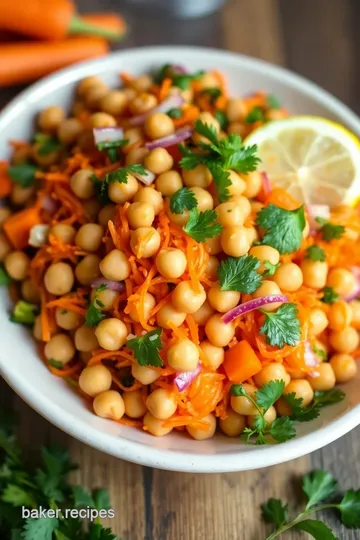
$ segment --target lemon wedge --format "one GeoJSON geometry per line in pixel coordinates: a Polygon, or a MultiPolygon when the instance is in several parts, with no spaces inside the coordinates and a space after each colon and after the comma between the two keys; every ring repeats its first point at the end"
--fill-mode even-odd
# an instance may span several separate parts
{"type": "Polygon", "coordinates": [[[295,116],[287,119],[270,122],[251,133],[245,140],[246,145],[256,144],[261,162],[259,168],[267,173],[273,186],[281,187],[298,200],[306,204],[320,204],[332,207],[342,204],[354,205],[360,200],[360,142],[357,137],[341,125],[323,118],[308,116],[295,116]]]}

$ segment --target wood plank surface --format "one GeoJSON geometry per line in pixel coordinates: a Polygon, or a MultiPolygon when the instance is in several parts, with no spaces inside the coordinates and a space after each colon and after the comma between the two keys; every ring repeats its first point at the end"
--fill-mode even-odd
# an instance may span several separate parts
{"type": "MultiPolygon", "coordinates": [[[[325,468],[331,471],[344,487],[360,487],[360,428],[325,448],[311,455],[276,467],[243,473],[200,475],[176,473],[149,469],[113,458],[86,446],[56,429],[33,411],[2,382],[0,391],[1,401],[18,409],[21,414],[20,436],[29,453],[36,450],[42,442],[56,441],[68,447],[75,461],[79,462],[82,468],[73,475],[74,481],[92,487],[104,486],[109,489],[116,517],[108,523],[122,540],[264,540],[268,528],[260,521],[260,504],[270,497],[283,498],[295,507],[301,498],[293,483],[294,477],[314,468],[325,468]]],[[[132,30],[130,35],[120,47],[156,44],[183,44],[219,47],[257,57],[286,66],[320,84],[358,111],[360,110],[359,93],[360,79],[359,62],[360,48],[358,26],[360,7],[357,0],[230,0],[221,12],[201,19],[185,21],[163,19],[159,13],[143,15],[118,0],[80,0],[78,4],[81,11],[119,10],[128,17],[132,30]]],[[[342,528],[331,515],[328,519],[340,540],[359,540],[359,533],[342,528]]],[[[17,90],[0,91],[0,106],[16,94],[17,90]]],[[[285,538],[293,539],[306,538],[297,533],[289,533],[285,538]]]]}

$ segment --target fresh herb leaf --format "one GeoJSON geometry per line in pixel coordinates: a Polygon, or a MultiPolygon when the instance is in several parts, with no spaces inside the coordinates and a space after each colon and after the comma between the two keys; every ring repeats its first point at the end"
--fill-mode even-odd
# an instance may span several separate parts
{"type": "Polygon", "coordinates": [[[263,517],[266,522],[275,524],[277,527],[281,527],[285,523],[287,522],[288,518],[288,505],[283,504],[281,500],[273,498],[270,498],[267,502],[262,505],[262,511],[263,517]]]}
{"type": "Polygon", "coordinates": [[[225,131],[227,128],[229,124],[229,121],[225,112],[219,109],[215,111],[215,115],[214,115],[218,122],[219,122],[221,130],[225,131]]]}
{"type": "Polygon", "coordinates": [[[255,394],[257,404],[263,409],[264,413],[283,395],[285,384],[284,380],[273,380],[268,383],[258,390],[255,394]]]}
{"type": "Polygon", "coordinates": [[[337,487],[337,481],[330,473],[322,470],[316,470],[303,476],[302,488],[307,498],[306,510],[321,502],[328,500],[331,496],[335,494],[337,487]]]}
{"type": "Polygon", "coordinates": [[[170,209],[172,213],[179,214],[183,213],[186,210],[191,210],[197,206],[197,200],[193,191],[186,187],[183,187],[178,190],[171,196],[170,201],[170,209]]]}
{"type": "Polygon", "coordinates": [[[128,376],[123,376],[121,379],[121,384],[126,387],[132,387],[135,381],[134,377],[131,375],[126,375],[128,376]]]}
{"type": "Polygon", "coordinates": [[[17,485],[12,484],[8,484],[4,490],[1,497],[3,501],[8,503],[15,507],[19,507],[23,506],[32,508],[36,506],[36,502],[31,494],[26,487],[22,487],[17,485]]]}
{"type": "Polygon", "coordinates": [[[184,232],[198,242],[204,242],[208,238],[212,238],[220,234],[223,228],[221,224],[217,222],[217,214],[215,210],[207,210],[203,212],[199,212],[197,208],[191,208],[188,220],[186,224],[183,228],[184,232]]]}
{"type": "Polygon", "coordinates": [[[266,335],[266,341],[269,345],[281,348],[286,344],[294,347],[300,339],[301,334],[300,327],[300,322],[298,318],[298,310],[296,304],[287,303],[280,306],[276,312],[267,312],[261,309],[260,310],[265,316],[265,321],[260,329],[260,333],[266,335]]]}
{"type": "Polygon", "coordinates": [[[48,517],[45,519],[40,518],[36,519],[31,518],[27,519],[21,536],[23,540],[52,540],[54,531],[59,527],[59,520],[56,518],[50,518],[48,517]]]}
{"type": "Polygon", "coordinates": [[[85,316],[85,324],[90,327],[95,327],[105,318],[105,314],[101,310],[104,306],[102,302],[98,298],[99,293],[103,291],[107,288],[107,284],[103,284],[95,289],[95,294],[93,299],[90,303],[85,316]]]}
{"type": "Polygon", "coordinates": [[[62,369],[63,367],[63,363],[60,362],[52,359],[48,359],[47,361],[49,364],[57,369],[62,369]]]}
{"type": "Polygon", "coordinates": [[[110,203],[110,199],[108,193],[108,185],[105,179],[101,180],[94,175],[93,176],[92,174],[91,179],[94,185],[95,193],[96,197],[100,204],[104,206],[110,203]]]}
{"type": "Polygon", "coordinates": [[[99,143],[96,145],[98,150],[101,151],[105,150],[106,151],[111,162],[114,163],[118,160],[118,149],[122,147],[127,145],[129,141],[126,139],[119,139],[121,140],[111,141],[106,141],[99,143]]]}
{"type": "Polygon", "coordinates": [[[326,254],[324,250],[319,246],[315,245],[311,245],[313,246],[308,247],[306,251],[306,258],[310,259],[313,261],[317,261],[324,262],[326,259],[326,254]]]}
{"type": "Polygon", "coordinates": [[[0,264],[0,286],[6,286],[12,283],[12,280],[6,271],[3,265],[4,264],[0,264]]]}
{"type": "Polygon", "coordinates": [[[229,189],[232,184],[229,171],[225,170],[223,166],[219,163],[215,161],[210,161],[207,165],[210,172],[213,178],[214,183],[216,188],[217,195],[220,202],[226,202],[230,197],[230,193],[229,189]]]}
{"type": "Polygon", "coordinates": [[[10,319],[12,322],[26,325],[30,325],[34,324],[36,316],[38,312],[38,306],[34,305],[20,299],[15,305],[12,313],[10,319]]]}
{"type": "Polygon", "coordinates": [[[219,88],[213,87],[209,87],[211,88],[206,88],[199,93],[202,95],[208,95],[210,98],[210,103],[213,105],[216,101],[222,94],[222,92],[219,88]]]}
{"type": "Polygon", "coordinates": [[[177,119],[182,117],[183,113],[182,109],[178,108],[173,108],[168,111],[167,110],[167,114],[170,118],[174,119],[177,119]]]}
{"type": "Polygon", "coordinates": [[[56,136],[52,136],[42,133],[37,133],[34,138],[35,142],[39,145],[37,151],[39,155],[43,156],[51,154],[52,152],[56,152],[62,149],[63,145],[56,136]]]}
{"type": "Polygon", "coordinates": [[[10,166],[7,171],[8,175],[12,181],[18,184],[23,188],[29,187],[33,185],[35,181],[35,176],[37,171],[39,170],[38,167],[33,164],[29,163],[21,163],[23,164],[14,165],[10,166]]]}
{"type": "Polygon", "coordinates": [[[259,106],[254,106],[250,111],[246,117],[245,120],[246,123],[263,122],[265,121],[265,117],[264,110],[259,106]]]}
{"type": "Polygon", "coordinates": [[[260,265],[260,261],[256,257],[244,255],[238,258],[229,257],[221,262],[217,270],[217,274],[220,282],[220,289],[226,291],[235,291],[250,294],[254,292],[260,285],[262,280],[262,276],[257,271],[260,265]]]}
{"type": "Polygon", "coordinates": [[[139,164],[132,164],[134,165],[129,165],[121,168],[109,173],[105,176],[104,180],[107,184],[116,182],[121,183],[127,183],[128,175],[132,173],[137,174],[144,176],[147,176],[147,172],[143,165],[139,164]]]}
{"type": "Polygon", "coordinates": [[[319,357],[320,357],[321,360],[325,362],[328,360],[328,356],[324,350],[318,347],[314,344],[312,347],[313,352],[319,357]]]}
{"type": "Polygon", "coordinates": [[[280,443],[285,442],[295,437],[296,431],[292,421],[288,416],[277,417],[270,427],[268,431],[269,435],[276,441],[280,443]]]}
{"type": "Polygon", "coordinates": [[[332,287],[326,286],[323,290],[323,295],[321,299],[322,302],[326,303],[331,305],[339,299],[339,296],[332,287]]]}
{"type": "Polygon", "coordinates": [[[310,421],[317,418],[320,414],[321,408],[327,405],[338,403],[345,398],[345,394],[340,389],[335,388],[330,390],[321,392],[315,392],[313,401],[311,405],[307,407],[303,407],[303,402],[302,398],[297,398],[295,393],[284,394],[284,398],[290,406],[292,410],[291,419],[303,422],[310,421]]]}
{"type": "Polygon", "coordinates": [[[281,104],[278,98],[273,94],[268,94],[267,99],[267,104],[268,108],[273,109],[279,109],[281,108],[281,104]]]}
{"type": "Polygon", "coordinates": [[[295,529],[306,532],[312,536],[316,540],[338,540],[331,530],[321,521],[317,520],[313,520],[307,519],[309,520],[304,520],[294,525],[295,529]]]}
{"type": "Polygon", "coordinates": [[[345,231],[345,227],[342,225],[338,225],[334,224],[323,218],[317,216],[316,220],[321,226],[320,231],[324,240],[328,242],[334,239],[339,239],[343,235],[345,231]]]}
{"type": "Polygon", "coordinates": [[[191,82],[201,77],[204,73],[205,72],[201,70],[201,71],[194,72],[193,74],[173,74],[171,75],[173,87],[174,85],[182,90],[187,90],[190,86],[191,82]]]}
{"type": "Polygon", "coordinates": [[[92,491],[92,497],[94,501],[94,507],[99,510],[109,510],[111,507],[110,499],[108,490],[103,488],[99,488],[92,491]]]}
{"type": "Polygon", "coordinates": [[[263,240],[263,244],[269,245],[278,250],[281,254],[290,253],[296,250],[300,247],[302,240],[302,233],[305,227],[305,223],[304,205],[295,210],[286,210],[275,205],[271,204],[263,209],[257,214],[256,224],[262,229],[266,230],[263,240]]]}
{"type": "Polygon", "coordinates": [[[263,273],[262,276],[265,277],[271,276],[275,274],[276,270],[279,268],[280,264],[281,263],[273,264],[267,260],[266,259],[263,263],[266,269],[263,273]]]}
{"type": "Polygon", "coordinates": [[[80,508],[88,506],[94,509],[95,505],[93,498],[87,490],[81,486],[78,486],[74,485],[76,486],[71,486],[71,489],[75,508],[80,508]]]}
{"type": "Polygon", "coordinates": [[[126,342],[126,344],[134,353],[135,358],[140,366],[148,366],[161,367],[163,364],[162,360],[159,354],[159,350],[163,348],[161,337],[162,329],[156,329],[149,332],[143,336],[132,339],[126,342]]]}
{"type": "Polygon", "coordinates": [[[326,391],[316,391],[314,394],[314,405],[316,406],[325,407],[323,406],[334,404],[344,400],[346,395],[343,391],[338,388],[333,388],[326,391]]]}
{"type": "Polygon", "coordinates": [[[191,148],[182,144],[179,144],[179,149],[183,157],[178,164],[184,169],[189,170],[193,169],[199,165],[199,164],[203,164],[206,160],[203,154],[193,152],[191,148]]]}
{"type": "Polygon", "coordinates": [[[341,520],[343,524],[347,527],[352,528],[360,528],[360,490],[348,490],[341,501],[338,506],[341,514],[341,520]]]}

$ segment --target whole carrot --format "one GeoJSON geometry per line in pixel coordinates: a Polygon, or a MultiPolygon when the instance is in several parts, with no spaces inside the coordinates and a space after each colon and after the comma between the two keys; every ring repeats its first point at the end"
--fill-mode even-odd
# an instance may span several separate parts
{"type": "Polygon", "coordinates": [[[0,87],[23,83],[35,80],[43,76],[74,63],[84,60],[105,55],[108,51],[108,46],[106,41],[99,38],[83,37],[80,37],[52,43],[34,42],[20,43],[0,44],[0,87]]]}
{"type": "MultiPolygon", "coordinates": [[[[115,13],[108,12],[106,13],[97,13],[85,14],[80,17],[81,21],[91,25],[102,29],[107,31],[109,35],[113,34],[115,40],[120,39],[126,34],[127,28],[125,20],[119,15],[115,13]]],[[[107,39],[111,39],[109,36],[107,39]]]]}
{"type": "Polygon", "coordinates": [[[98,26],[94,26],[88,22],[84,21],[77,15],[75,5],[68,0],[34,0],[28,1],[25,6],[22,1],[14,0],[0,0],[0,30],[6,30],[40,39],[49,40],[62,40],[70,34],[86,34],[96,35],[110,39],[114,39],[114,33],[98,26]]]}

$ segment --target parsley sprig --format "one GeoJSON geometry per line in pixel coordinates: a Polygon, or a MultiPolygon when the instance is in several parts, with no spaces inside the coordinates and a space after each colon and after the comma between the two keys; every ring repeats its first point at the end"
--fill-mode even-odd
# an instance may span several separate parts
{"type": "Polygon", "coordinates": [[[19,185],[23,188],[29,187],[33,185],[35,181],[35,173],[39,170],[37,166],[31,163],[23,163],[16,165],[11,165],[8,169],[8,175],[13,182],[19,185]]]}
{"type": "Polygon", "coordinates": [[[264,277],[266,277],[274,275],[276,271],[279,267],[281,263],[273,264],[270,261],[266,260],[265,260],[263,264],[265,268],[265,270],[262,275],[264,277]]]}
{"type": "Polygon", "coordinates": [[[34,139],[38,146],[38,154],[43,156],[51,154],[53,152],[57,152],[63,148],[62,144],[57,137],[42,133],[36,133],[34,139]]]}
{"type": "Polygon", "coordinates": [[[215,210],[198,211],[197,207],[193,207],[190,211],[188,220],[186,224],[183,228],[184,232],[198,242],[205,242],[206,239],[215,237],[221,233],[223,229],[222,225],[217,222],[217,214],[215,210]]]}
{"type": "Polygon", "coordinates": [[[11,278],[6,271],[3,264],[0,264],[0,286],[4,286],[8,285],[12,283],[12,279],[11,278]]]}
{"type": "Polygon", "coordinates": [[[286,303],[279,307],[277,311],[273,312],[267,312],[262,309],[259,310],[265,315],[265,321],[260,328],[260,333],[266,335],[266,341],[269,345],[281,348],[286,344],[293,346],[295,346],[300,339],[301,332],[300,327],[300,322],[298,318],[298,310],[296,304],[286,303]]]}
{"type": "Polygon", "coordinates": [[[257,271],[260,265],[259,259],[250,255],[245,257],[245,255],[238,258],[229,257],[221,262],[217,270],[217,274],[220,282],[220,289],[226,291],[235,291],[248,294],[252,293],[259,287],[262,280],[262,276],[257,271]]]}
{"type": "Polygon", "coordinates": [[[300,247],[302,240],[302,234],[306,223],[305,219],[304,206],[294,210],[287,210],[272,204],[262,209],[257,215],[256,224],[262,229],[266,229],[262,240],[263,244],[269,245],[277,250],[282,254],[290,253],[296,250],[300,247]]]}
{"type": "Polygon", "coordinates": [[[321,226],[319,230],[322,235],[324,241],[328,242],[334,239],[339,239],[343,235],[345,231],[345,227],[342,225],[338,225],[334,224],[323,218],[317,216],[316,220],[321,226]]]}
{"type": "Polygon", "coordinates": [[[284,394],[284,399],[290,406],[292,410],[291,419],[303,422],[310,421],[318,417],[322,408],[328,405],[337,403],[341,401],[345,398],[344,392],[337,388],[326,391],[319,391],[315,392],[313,401],[311,405],[307,407],[303,407],[303,398],[297,398],[295,393],[284,394]]]}
{"type": "Polygon", "coordinates": [[[107,289],[107,284],[102,284],[95,289],[95,294],[93,299],[90,303],[85,316],[85,324],[90,327],[95,327],[105,318],[105,314],[102,312],[102,308],[104,308],[104,304],[100,301],[98,297],[99,293],[107,289]]]}
{"type": "Polygon", "coordinates": [[[110,141],[106,141],[99,143],[96,145],[98,150],[101,151],[106,151],[111,162],[114,163],[119,160],[118,159],[118,149],[128,144],[128,139],[118,139],[120,140],[110,141]]]}
{"type": "Polygon", "coordinates": [[[179,147],[183,157],[180,162],[180,166],[185,169],[192,169],[201,164],[206,165],[212,174],[218,197],[221,203],[230,198],[229,188],[231,184],[229,170],[232,170],[246,174],[256,169],[259,159],[256,155],[257,148],[256,145],[247,147],[243,145],[241,137],[236,134],[231,134],[219,140],[218,135],[214,127],[199,120],[195,122],[195,132],[206,138],[209,142],[200,144],[202,152],[194,152],[191,148],[181,145],[179,147]]]}
{"type": "Polygon", "coordinates": [[[101,181],[96,175],[92,175],[91,180],[93,181],[95,189],[95,193],[98,200],[102,205],[107,205],[110,201],[108,194],[108,185],[111,183],[127,183],[128,179],[128,175],[132,173],[137,174],[144,176],[148,174],[146,170],[143,165],[139,164],[134,164],[132,165],[126,166],[115,170],[105,175],[105,176],[101,181]]]}
{"type": "Polygon", "coordinates": [[[164,64],[154,76],[154,80],[156,84],[161,84],[165,78],[172,78],[172,85],[177,87],[182,90],[186,90],[190,87],[190,83],[195,80],[201,77],[204,73],[204,71],[199,71],[192,73],[180,73],[173,64],[164,64]]]}
{"type": "Polygon", "coordinates": [[[281,500],[272,498],[262,505],[263,520],[276,526],[276,530],[265,539],[267,540],[273,540],[288,530],[293,529],[309,533],[316,540],[337,540],[331,529],[322,521],[308,518],[313,514],[331,509],[339,512],[341,521],[347,528],[360,528],[360,490],[348,490],[341,497],[337,497],[338,485],[337,481],[328,471],[316,470],[302,477],[302,490],[306,500],[306,505],[303,511],[297,515],[294,519],[289,520],[289,516],[288,505],[283,503],[281,500]],[[339,499],[335,502],[333,502],[335,496],[339,499]]]}
{"type": "Polygon", "coordinates": [[[321,297],[321,301],[327,304],[332,304],[338,300],[340,296],[336,292],[332,287],[326,286],[323,290],[323,296],[321,297]]]}
{"type": "Polygon", "coordinates": [[[171,196],[170,201],[170,209],[172,213],[179,214],[183,213],[186,210],[191,210],[197,206],[197,200],[194,192],[187,187],[183,187],[178,190],[171,196]]]}
{"type": "Polygon", "coordinates": [[[313,246],[308,247],[306,251],[306,258],[311,260],[313,261],[317,261],[324,262],[326,259],[326,254],[324,250],[319,246],[315,245],[311,245],[313,246]]]}
{"type": "Polygon", "coordinates": [[[163,364],[162,360],[159,354],[159,350],[163,348],[161,337],[162,329],[158,328],[149,332],[143,336],[132,339],[126,342],[126,345],[134,352],[134,356],[140,366],[146,366],[161,367],[163,364]]]}

